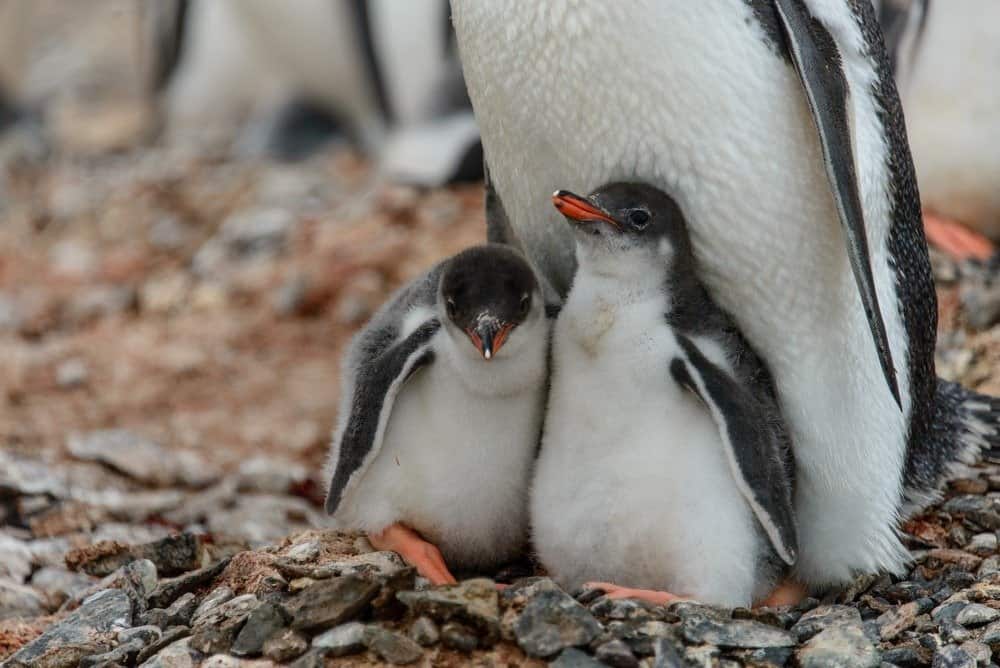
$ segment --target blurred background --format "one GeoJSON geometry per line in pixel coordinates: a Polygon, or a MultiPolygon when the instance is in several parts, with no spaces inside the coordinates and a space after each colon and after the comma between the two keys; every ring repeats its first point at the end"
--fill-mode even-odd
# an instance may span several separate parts
{"type": "MultiPolygon", "coordinates": [[[[320,522],[321,470],[339,392],[338,357],[347,340],[393,289],[434,262],[484,238],[480,149],[443,0],[85,0],[0,0],[0,524],[7,536],[64,547],[106,538],[139,543],[181,527],[226,532],[258,545],[320,522]]],[[[996,0],[941,0],[924,16],[921,4],[886,0],[880,10],[896,27],[893,49],[926,210],[975,233],[976,254],[932,251],[940,298],[939,373],[989,393],[1000,394],[1000,292],[990,238],[1000,236],[1000,7],[996,0]]]]}

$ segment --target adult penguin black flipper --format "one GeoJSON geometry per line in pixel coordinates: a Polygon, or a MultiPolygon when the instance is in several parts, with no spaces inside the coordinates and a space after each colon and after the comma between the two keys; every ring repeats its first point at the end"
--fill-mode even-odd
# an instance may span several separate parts
{"type": "Polygon", "coordinates": [[[427,344],[441,327],[437,319],[429,319],[405,338],[385,350],[383,341],[373,340],[366,351],[371,357],[361,368],[350,399],[350,415],[339,434],[335,436],[334,447],[331,457],[332,475],[325,506],[329,514],[335,513],[349,486],[363,475],[365,469],[378,455],[395,398],[408,378],[419,369],[431,363],[435,355],[427,344]]]}
{"type": "Polygon", "coordinates": [[[671,374],[677,383],[695,393],[706,405],[718,427],[737,486],[760,523],[779,557],[791,567],[797,559],[797,540],[788,463],[784,459],[779,435],[764,409],[748,391],[724,371],[707,359],[690,339],[679,334],[676,338],[687,359],[675,358],[670,365],[671,374]]]}
{"type": "Polygon", "coordinates": [[[883,374],[897,405],[902,406],[892,355],[874,281],[854,158],[850,103],[850,91],[840,52],[834,38],[823,24],[813,16],[802,0],[774,0],[793,63],[802,83],[819,136],[827,175],[830,182],[838,214],[846,239],[848,256],[876,348],[883,374]]]}

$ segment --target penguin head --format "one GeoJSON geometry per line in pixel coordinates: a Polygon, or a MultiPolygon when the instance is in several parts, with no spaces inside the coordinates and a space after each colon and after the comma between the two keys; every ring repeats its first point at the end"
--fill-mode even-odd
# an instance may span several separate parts
{"type": "Polygon", "coordinates": [[[556,191],[552,197],[554,206],[574,228],[578,251],[593,259],[627,254],[636,260],[655,259],[662,265],[665,259],[671,265],[685,265],[691,257],[691,245],[683,215],[676,201],[665,192],[647,184],[618,182],[602,186],[585,198],[565,190],[556,191]]]}
{"type": "Polygon", "coordinates": [[[439,288],[439,303],[443,311],[445,330],[459,343],[465,342],[468,346],[461,346],[487,361],[494,360],[503,348],[506,356],[516,354],[518,346],[517,329],[526,323],[544,319],[544,306],[538,282],[528,262],[515,250],[499,244],[488,244],[471,248],[453,257],[447,264],[442,275],[439,288]]]}

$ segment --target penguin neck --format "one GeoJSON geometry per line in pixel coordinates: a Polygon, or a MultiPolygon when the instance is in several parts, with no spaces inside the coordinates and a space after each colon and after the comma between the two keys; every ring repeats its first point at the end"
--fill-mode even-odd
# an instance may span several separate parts
{"type": "Polygon", "coordinates": [[[577,250],[578,267],[573,287],[582,287],[589,293],[600,296],[603,300],[624,305],[646,302],[667,297],[667,282],[662,265],[658,266],[640,249],[619,252],[588,248],[579,243],[577,250]]]}

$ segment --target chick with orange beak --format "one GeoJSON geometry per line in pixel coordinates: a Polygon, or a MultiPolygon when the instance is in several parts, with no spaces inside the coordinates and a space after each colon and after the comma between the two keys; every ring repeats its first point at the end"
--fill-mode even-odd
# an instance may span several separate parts
{"type": "Polygon", "coordinates": [[[520,555],[527,541],[527,487],[540,435],[546,382],[549,323],[540,287],[529,264],[518,252],[506,246],[491,244],[471,248],[441,263],[397,293],[353,340],[344,363],[341,409],[328,467],[329,486],[326,507],[339,528],[365,531],[375,548],[395,551],[435,585],[455,582],[451,569],[486,572],[520,555]]]}

